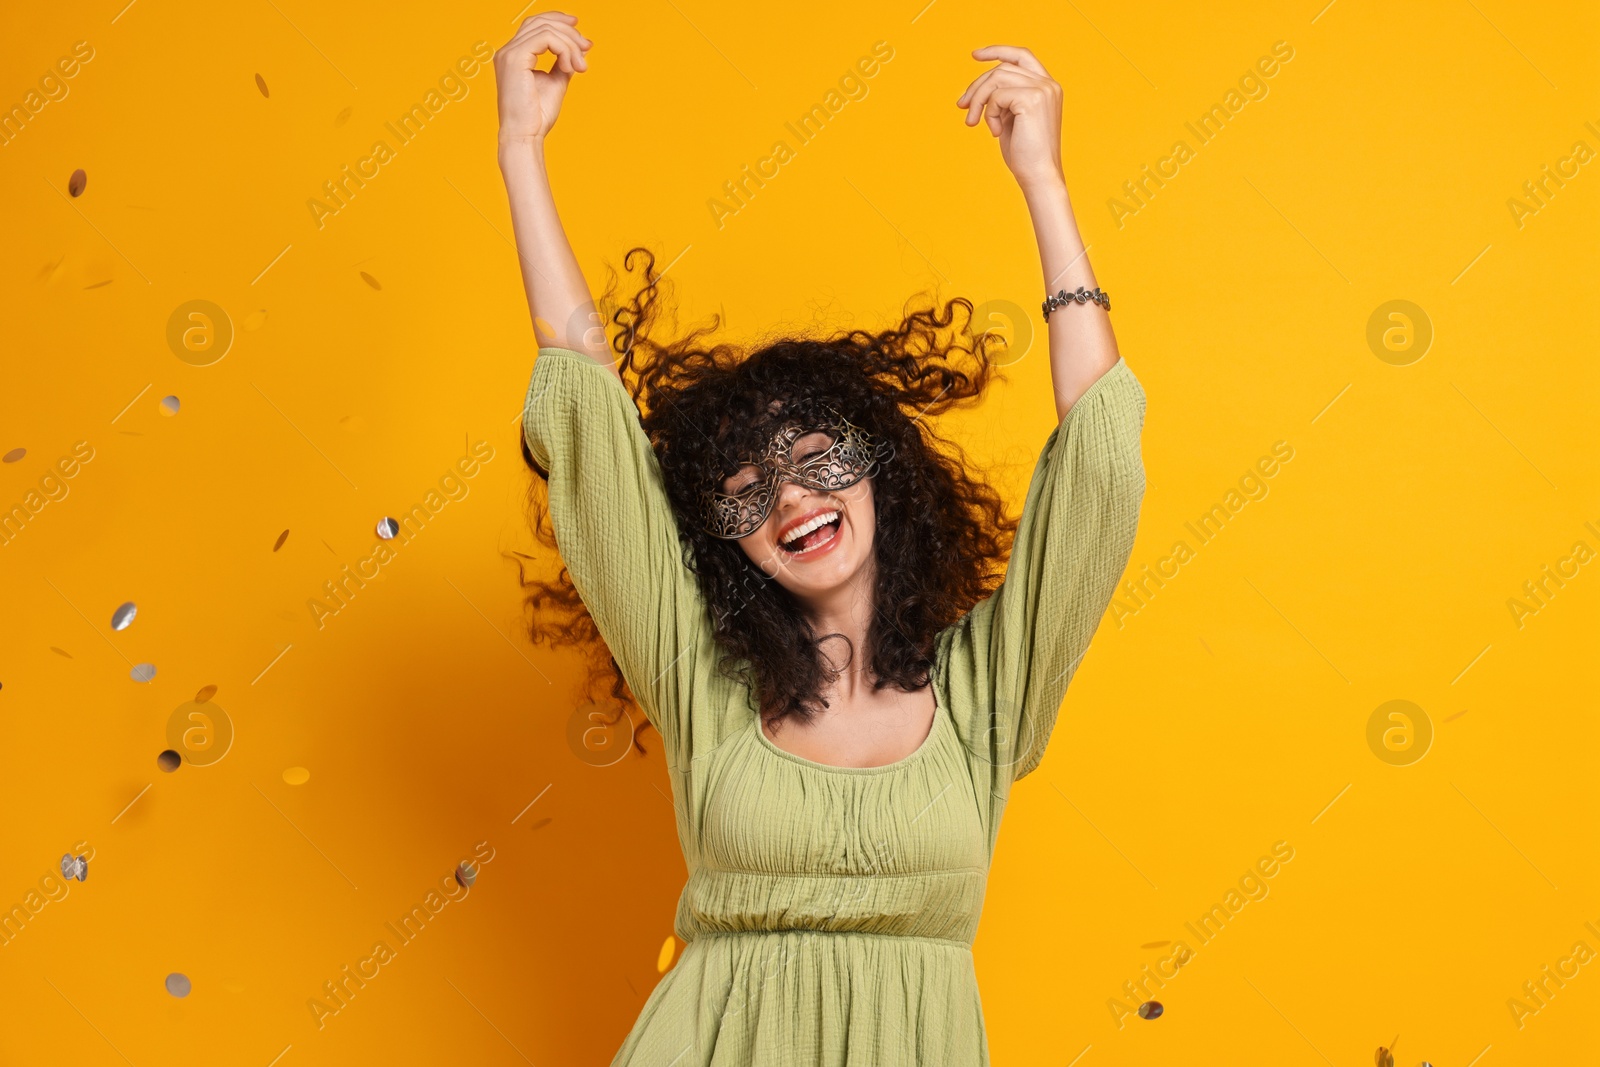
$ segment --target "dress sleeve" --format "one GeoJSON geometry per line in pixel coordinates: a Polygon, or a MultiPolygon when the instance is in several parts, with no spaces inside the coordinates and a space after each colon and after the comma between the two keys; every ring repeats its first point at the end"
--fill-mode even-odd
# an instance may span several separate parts
{"type": "Polygon", "coordinates": [[[996,791],[1035,769],[1044,754],[1061,702],[1127,564],[1135,536],[1145,484],[1140,444],[1146,397],[1138,380],[1121,358],[1087,389],[1048,437],[1032,476],[1003,585],[947,632],[946,660],[952,699],[962,706],[964,741],[975,759],[991,767],[996,791]]]}
{"type": "Polygon", "coordinates": [[[680,751],[692,694],[707,663],[713,661],[710,619],[693,572],[687,566],[675,516],[667,498],[658,462],[631,397],[615,374],[586,355],[565,348],[541,347],[523,409],[523,434],[534,459],[548,472],[549,512],[560,555],[570,577],[631,690],[670,750],[680,751]]]}

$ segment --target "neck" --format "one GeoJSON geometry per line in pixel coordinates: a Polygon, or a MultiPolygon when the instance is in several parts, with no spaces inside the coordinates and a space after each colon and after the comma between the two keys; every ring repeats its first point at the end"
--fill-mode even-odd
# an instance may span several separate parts
{"type": "Polygon", "coordinates": [[[839,695],[849,697],[859,688],[869,687],[872,679],[870,668],[872,651],[868,644],[871,624],[874,615],[876,582],[875,561],[870,559],[858,574],[837,589],[806,601],[803,610],[816,635],[840,634],[849,640],[850,644],[835,639],[822,642],[821,649],[824,660],[839,672],[832,688],[839,695]]]}

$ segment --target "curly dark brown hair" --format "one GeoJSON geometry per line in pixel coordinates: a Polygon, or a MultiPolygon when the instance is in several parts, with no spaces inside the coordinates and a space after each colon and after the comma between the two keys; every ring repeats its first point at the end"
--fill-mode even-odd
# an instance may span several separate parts
{"type": "MultiPolygon", "coordinates": [[[[636,255],[643,259],[643,282],[628,303],[615,307],[616,271],[597,305],[615,328],[610,343],[621,359],[617,367],[642,414],[641,423],[655,450],[689,565],[706,602],[724,673],[745,683],[765,721],[812,718],[834,673],[819,648],[831,635],[814,633],[795,598],[776,581],[766,579],[735,541],[714,538],[703,530],[702,492],[734,470],[738,457],[760,453],[778,421],[797,410],[824,403],[892,448],[891,456],[872,477],[877,517],[875,615],[867,634],[874,684],[912,691],[928,684],[936,636],[998,587],[1017,525],[997,491],[968,464],[960,446],[936,433],[929,419],[977,398],[1000,373],[995,354],[1005,343],[995,332],[972,332],[973,303],[962,297],[920,308],[909,302],[899,326],[874,333],[855,329],[824,338],[784,337],[749,350],[734,344],[701,344],[720,324],[720,317],[674,341],[650,336],[665,305],[653,253],[639,246],[626,253],[623,268],[632,274],[636,255]]],[[[619,670],[563,567],[550,580],[522,577],[533,642],[589,650],[591,695],[605,682],[620,715],[633,704],[619,670]]],[[[547,549],[557,549],[547,510],[546,477],[523,442],[523,459],[538,477],[530,489],[534,532],[547,549]]]]}

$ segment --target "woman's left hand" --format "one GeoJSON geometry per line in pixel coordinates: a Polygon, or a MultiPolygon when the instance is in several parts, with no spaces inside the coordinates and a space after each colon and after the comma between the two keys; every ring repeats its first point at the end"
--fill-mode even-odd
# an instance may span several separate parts
{"type": "Polygon", "coordinates": [[[957,101],[957,106],[968,109],[966,124],[971,127],[986,118],[991,133],[999,139],[1003,160],[1025,190],[1042,185],[1064,184],[1060,150],[1063,90],[1027,48],[999,45],[973,50],[974,59],[1000,61],[998,66],[977,77],[957,101]]]}

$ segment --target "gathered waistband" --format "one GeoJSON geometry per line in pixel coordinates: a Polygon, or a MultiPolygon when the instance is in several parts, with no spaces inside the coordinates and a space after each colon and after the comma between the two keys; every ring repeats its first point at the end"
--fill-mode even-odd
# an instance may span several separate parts
{"type": "Polygon", "coordinates": [[[848,930],[829,930],[799,927],[769,930],[725,931],[702,931],[686,944],[691,944],[702,939],[754,939],[805,934],[825,936],[831,938],[854,938],[901,943],[921,943],[938,947],[958,949],[971,954],[970,943],[953,939],[913,935],[900,935],[848,930]]]}

